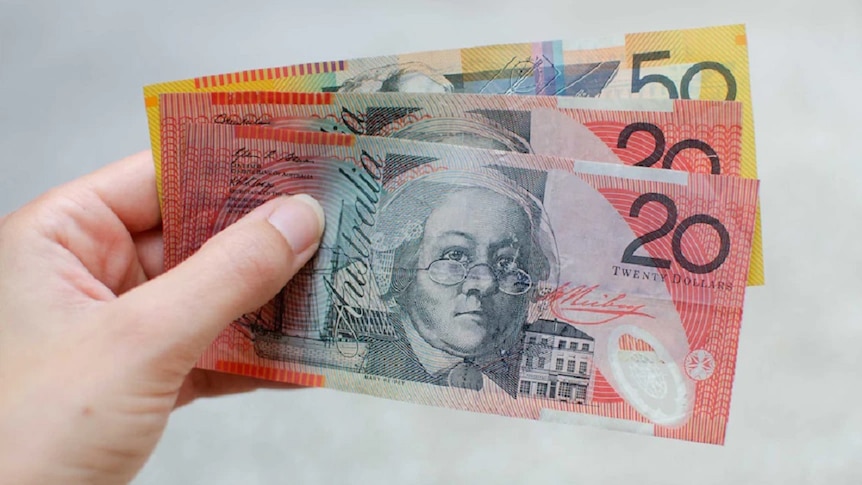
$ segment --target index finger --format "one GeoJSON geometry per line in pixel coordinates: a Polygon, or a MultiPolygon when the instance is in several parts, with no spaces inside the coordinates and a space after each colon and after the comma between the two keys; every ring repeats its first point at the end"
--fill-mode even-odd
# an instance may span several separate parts
{"type": "Polygon", "coordinates": [[[95,193],[117,216],[131,233],[143,232],[157,227],[161,222],[161,216],[152,155],[150,150],[146,150],[117,161],[72,183],[73,185],[82,184],[87,189],[95,193]]]}

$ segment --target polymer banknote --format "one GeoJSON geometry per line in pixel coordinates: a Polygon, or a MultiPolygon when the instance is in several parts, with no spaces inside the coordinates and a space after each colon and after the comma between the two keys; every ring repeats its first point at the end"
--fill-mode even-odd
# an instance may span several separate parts
{"type": "Polygon", "coordinates": [[[554,422],[592,425],[720,445],[725,437],[754,224],[758,181],[738,177],[579,161],[561,157],[469,148],[446,144],[243,125],[194,124],[188,127],[184,203],[195,210],[182,222],[190,237],[184,240],[180,258],[188,257],[207,239],[265,201],[283,194],[308,193],[321,202],[328,219],[321,250],[271,303],[235,321],[199,360],[199,367],[310,386],[322,386],[434,406],[554,422]]]}

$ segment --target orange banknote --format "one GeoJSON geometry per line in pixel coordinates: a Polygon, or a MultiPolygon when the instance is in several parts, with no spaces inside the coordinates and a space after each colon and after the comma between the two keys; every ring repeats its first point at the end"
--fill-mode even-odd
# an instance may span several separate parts
{"type": "Polygon", "coordinates": [[[551,156],[486,150],[377,137],[273,129],[268,127],[195,124],[188,127],[183,203],[192,209],[181,223],[189,236],[182,244],[180,259],[189,256],[207,239],[265,201],[283,194],[308,193],[321,202],[328,220],[319,253],[269,304],[235,321],[202,356],[198,367],[310,386],[320,386],[453,409],[555,422],[592,425],[720,445],[725,439],[759,182],[738,177],[579,161],[551,156]]]}

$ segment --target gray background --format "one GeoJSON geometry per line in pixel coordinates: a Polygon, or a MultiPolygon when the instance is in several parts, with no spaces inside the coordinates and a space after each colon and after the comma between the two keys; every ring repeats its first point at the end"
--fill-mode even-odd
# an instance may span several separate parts
{"type": "Polygon", "coordinates": [[[136,484],[346,483],[639,483],[648,484],[813,483],[862,483],[862,373],[860,369],[860,247],[860,111],[862,107],[862,5],[859,0],[694,2],[669,0],[601,2],[447,1],[278,2],[238,1],[46,2],[0,1],[0,213],[9,212],[45,190],[149,145],[141,88],[150,83],[258,67],[494,43],[582,37],[733,23],[747,23],[764,227],[767,286],[748,291],[726,447],[716,447],[581,427],[561,426],[424,407],[324,390],[269,392],[199,402],[174,414],[163,440],[136,484]]]}

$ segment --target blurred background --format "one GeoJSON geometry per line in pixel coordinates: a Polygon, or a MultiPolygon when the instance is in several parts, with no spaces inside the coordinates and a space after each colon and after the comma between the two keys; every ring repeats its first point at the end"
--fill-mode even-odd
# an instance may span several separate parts
{"type": "Polygon", "coordinates": [[[747,292],[727,439],[723,448],[583,427],[564,426],[439,409],[326,390],[271,391],[198,402],[175,413],[156,453],[134,483],[138,485],[273,483],[621,483],[658,484],[797,483],[862,484],[862,394],[860,296],[862,289],[862,161],[859,144],[862,121],[862,4],[859,0],[783,1],[780,5],[749,1],[699,2],[675,0],[592,2],[428,0],[415,2],[383,0],[309,2],[149,0],[145,2],[0,0],[0,215],[11,211],[48,189],[150,145],[141,88],[146,84],[246,69],[425,50],[561,38],[592,38],[636,32],[740,23],[747,24],[762,210],[767,285],[747,292]]]}

